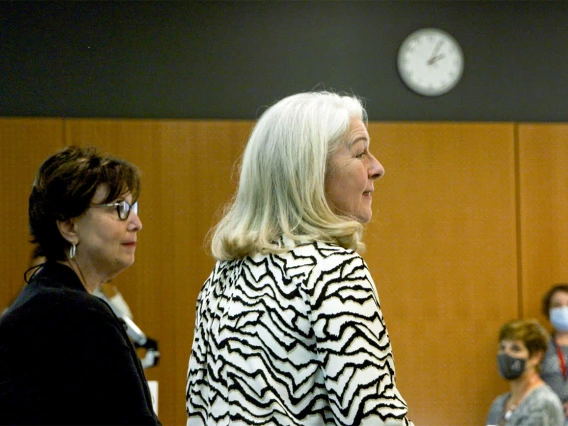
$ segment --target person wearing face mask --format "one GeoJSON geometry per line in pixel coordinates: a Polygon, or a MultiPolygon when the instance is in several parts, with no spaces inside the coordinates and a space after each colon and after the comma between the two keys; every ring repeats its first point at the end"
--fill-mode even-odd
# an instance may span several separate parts
{"type": "Polygon", "coordinates": [[[562,426],[564,422],[564,416],[561,403],[558,397],[550,387],[543,382],[539,375],[540,363],[546,350],[549,337],[545,329],[535,320],[513,320],[503,325],[499,332],[499,347],[497,357],[497,364],[500,375],[508,381],[510,386],[510,391],[495,398],[490,408],[487,419],[486,425],[513,426],[562,426]]]}
{"type": "Polygon", "coordinates": [[[553,328],[552,338],[550,340],[545,355],[541,364],[541,378],[556,392],[563,404],[565,416],[567,420],[564,424],[568,425],[568,312],[568,284],[564,283],[560,283],[552,286],[542,299],[542,312],[549,320],[553,328]]]}

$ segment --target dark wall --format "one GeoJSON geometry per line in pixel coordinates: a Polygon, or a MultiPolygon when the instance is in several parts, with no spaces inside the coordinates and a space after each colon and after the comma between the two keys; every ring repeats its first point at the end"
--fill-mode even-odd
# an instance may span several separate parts
{"type": "Polygon", "coordinates": [[[366,98],[370,120],[535,121],[566,121],[568,117],[568,2],[492,1],[412,1],[212,2],[154,2],[0,2],[0,116],[18,116],[251,119],[257,117],[262,106],[290,94],[315,88],[348,91],[366,98]],[[448,94],[435,98],[426,98],[409,91],[400,80],[396,68],[397,49],[408,34],[421,27],[438,27],[451,33],[460,43],[465,55],[465,70],[460,84],[448,94]]]}

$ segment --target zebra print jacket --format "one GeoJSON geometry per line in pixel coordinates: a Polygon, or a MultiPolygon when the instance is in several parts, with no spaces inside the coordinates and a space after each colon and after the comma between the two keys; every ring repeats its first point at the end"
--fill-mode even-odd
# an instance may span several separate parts
{"type": "Polygon", "coordinates": [[[219,261],[198,296],[194,339],[189,364],[186,393],[187,425],[397,425],[413,425],[406,417],[408,407],[395,386],[395,371],[390,342],[381,311],[376,289],[366,264],[355,251],[324,243],[317,242],[298,246],[283,254],[260,254],[240,260],[219,261]]]}

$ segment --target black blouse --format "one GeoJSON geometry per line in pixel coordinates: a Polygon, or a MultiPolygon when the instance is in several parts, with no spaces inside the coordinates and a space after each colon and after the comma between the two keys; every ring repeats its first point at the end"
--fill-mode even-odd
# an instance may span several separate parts
{"type": "Polygon", "coordinates": [[[140,361],[120,321],[104,301],[88,293],[73,270],[59,263],[48,262],[27,284],[8,311],[0,319],[0,424],[37,425],[161,425],[153,410],[150,393],[140,361]]]}

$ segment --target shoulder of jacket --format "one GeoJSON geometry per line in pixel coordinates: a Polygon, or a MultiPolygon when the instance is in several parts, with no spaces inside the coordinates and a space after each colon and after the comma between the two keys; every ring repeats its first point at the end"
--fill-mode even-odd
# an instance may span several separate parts
{"type": "Polygon", "coordinates": [[[292,249],[293,252],[305,254],[309,253],[321,259],[336,256],[342,256],[347,257],[360,258],[360,255],[354,251],[337,245],[325,242],[321,242],[316,242],[310,243],[308,244],[300,245],[292,249]]]}
{"type": "Polygon", "coordinates": [[[100,298],[86,292],[65,288],[43,288],[32,295],[28,302],[38,307],[43,306],[46,310],[50,310],[57,312],[63,310],[68,313],[80,314],[90,316],[97,316],[108,319],[114,320],[114,316],[110,307],[107,303],[100,298]]]}

